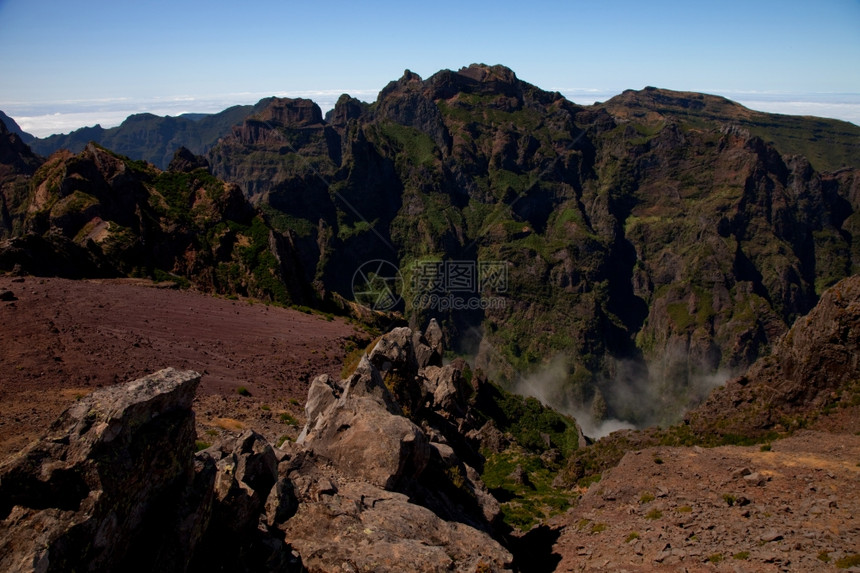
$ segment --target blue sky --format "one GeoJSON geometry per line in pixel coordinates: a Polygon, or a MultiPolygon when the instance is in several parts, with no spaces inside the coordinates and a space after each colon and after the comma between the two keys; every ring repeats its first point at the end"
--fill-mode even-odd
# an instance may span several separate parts
{"type": "Polygon", "coordinates": [[[507,64],[521,78],[546,89],[558,90],[580,104],[603,100],[627,88],[657,87],[722,94],[757,109],[838,117],[860,123],[860,0],[789,1],[689,1],[493,2],[443,1],[418,5],[407,2],[212,2],[174,0],[170,2],[0,0],[0,108],[31,132],[41,136],[99,122],[106,127],[139,110],[172,115],[189,111],[217,111],[235,103],[250,103],[269,95],[309,96],[326,109],[344,91],[367,101],[408,68],[426,77],[443,68],[456,69],[474,62],[507,64]]]}

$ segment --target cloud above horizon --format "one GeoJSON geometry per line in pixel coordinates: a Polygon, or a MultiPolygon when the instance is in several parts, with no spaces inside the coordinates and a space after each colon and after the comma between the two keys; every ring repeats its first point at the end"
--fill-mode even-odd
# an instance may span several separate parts
{"type": "MultiPolygon", "coordinates": [[[[139,113],[150,113],[162,116],[176,116],[186,113],[216,113],[235,105],[248,105],[270,96],[313,99],[324,113],[333,108],[340,95],[345,93],[369,103],[376,100],[377,90],[345,90],[298,91],[274,93],[253,93],[245,92],[206,97],[180,95],[143,101],[126,98],[86,100],[72,100],[33,103],[25,102],[9,102],[0,104],[0,109],[16,120],[23,130],[39,138],[59,133],[66,133],[84,127],[99,125],[104,128],[119,126],[128,116],[139,113]]],[[[780,114],[813,116],[837,119],[860,125],[860,94],[790,94],[751,92],[708,92],[722,95],[754,110],[780,114]]],[[[606,101],[621,91],[589,88],[555,88],[571,101],[583,105],[606,101]]]]}

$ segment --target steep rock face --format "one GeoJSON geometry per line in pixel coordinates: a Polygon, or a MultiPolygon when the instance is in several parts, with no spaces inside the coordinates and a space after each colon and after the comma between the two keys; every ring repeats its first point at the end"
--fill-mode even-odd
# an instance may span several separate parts
{"type": "Polygon", "coordinates": [[[185,150],[178,151],[172,163],[174,170],[164,173],[145,163],[132,161],[93,144],[75,156],[63,151],[52,156],[31,178],[19,234],[0,248],[0,267],[10,269],[17,265],[26,273],[74,277],[109,276],[145,276],[195,285],[207,291],[250,296],[281,302],[310,302],[314,295],[305,277],[290,236],[274,232],[262,213],[255,213],[238,187],[216,179],[206,170],[206,160],[185,150]]]}
{"type": "Polygon", "coordinates": [[[312,179],[320,175],[325,176],[329,171],[329,164],[340,164],[340,138],[333,129],[325,124],[319,106],[310,100],[303,99],[271,98],[251,116],[232,128],[230,134],[220,139],[217,144],[207,155],[213,174],[226,180],[240,184],[247,197],[255,201],[276,189],[284,182],[296,177],[312,179]]]}
{"type": "Polygon", "coordinates": [[[634,297],[649,307],[635,340],[650,365],[651,378],[664,386],[663,395],[684,395],[683,383],[716,371],[738,372],[748,365],[796,319],[813,307],[821,290],[851,271],[847,253],[851,245],[840,228],[839,213],[845,200],[823,186],[819,175],[809,169],[809,164],[795,157],[787,161],[760,140],[728,131],[718,136],[684,133],[670,126],[631,150],[627,174],[629,214],[623,220],[623,239],[636,253],[629,260],[634,297]],[[716,146],[718,153],[706,155],[708,146],[716,146]]]}
{"type": "MultiPolygon", "coordinates": [[[[147,570],[137,559],[158,560],[159,552],[150,552],[149,544],[160,541],[158,530],[150,529],[154,521],[172,518],[185,489],[193,480],[194,417],[190,408],[200,375],[168,369],[126,385],[106,388],[80,400],[56,421],[46,437],[5,462],[0,469],[0,548],[0,563],[6,571],[78,571],[117,570],[127,565],[137,570],[147,570]]],[[[183,517],[189,525],[204,520],[207,509],[203,504],[183,517]]],[[[186,542],[185,555],[193,549],[193,539],[182,538],[177,543],[186,542]]]]}
{"type": "Polygon", "coordinates": [[[33,153],[20,136],[9,130],[5,124],[0,119],[0,241],[20,231],[26,209],[29,180],[41,164],[43,160],[33,153]]]}
{"type": "MultiPolygon", "coordinates": [[[[298,115],[285,124],[267,120],[258,139],[226,138],[209,154],[221,176],[240,185],[265,208],[287,215],[279,220],[292,232],[305,275],[320,292],[352,297],[354,274],[365,261],[384,260],[399,268],[403,281],[401,308],[415,325],[433,317],[443,320],[459,350],[474,352],[475,338],[486,337],[477,364],[512,382],[555,354],[567,357],[552,391],[570,408],[587,407],[598,394],[607,398],[608,414],[641,423],[674,421],[685,407],[702,399],[715,382],[752,364],[800,316],[811,309],[822,291],[857,267],[856,170],[821,173],[796,152],[816,149],[797,145],[802,130],[830,130],[838,141],[839,157],[857,167],[845,126],[795,121],[758,114],[722,98],[652,89],[627,92],[603,105],[584,108],[527,83],[503,66],[473,65],[457,71],[442,71],[425,80],[409,71],[383,89],[371,107],[343,97],[326,126],[307,125],[298,115]],[[446,274],[449,267],[432,267],[439,260],[457,264],[502,263],[504,284],[473,279],[464,285],[428,280],[427,272],[446,274]],[[441,306],[446,295],[472,305],[456,311],[441,306]],[[656,397],[647,403],[623,398],[634,391],[656,397]],[[267,158],[250,166],[246,157],[267,158]],[[765,120],[781,127],[767,132],[765,120]]],[[[260,116],[275,117],[278,104],[260,116]]]]}
{"type": "Polygon", "coordinates": [[[857,391],[857,374],[860,369],[860,277],[854,276],[837,283],[823,294],[819,303],[808,315],[798,320],[776,345],[772,354],[756,362],[744,376],[732,380],[712,394],[705,403],[686,416],[694,432],[759,436],[768,431],[798,423],[826,407],[847,390],[857,391]]]}

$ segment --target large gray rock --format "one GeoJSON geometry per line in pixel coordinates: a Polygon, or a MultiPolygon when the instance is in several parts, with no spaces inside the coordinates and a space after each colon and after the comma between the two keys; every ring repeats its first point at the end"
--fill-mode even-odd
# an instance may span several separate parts
{"type": "Polygon", "coordinates": [[[349,481],[340,485],[336,494],[319,494],[317,499],[303,498],[298,511],[284,526],[285,536],[300,553],[308,571],[447,572],[501,571],[511,568],[512,555],[487,534],[462,523],[443,520],[431,510],[411,502],[406,495],[381,489],[366,483],[349,481]]]}
{"type": "Polygon", "coordinates": [[[189,570],[195,572],[226,570],[237,572],[276,571],[301,571],[301,563],[275,527],[295,513],[297,501],[293,493],[293,483],[287,478],[278,476],[278,455],[264,437],[252,430],[247,430],[238,436],[226,438],[196,455],[198,459],[211,460],[217,467],[213,487],[212,518],[189,570]]]}
{"type": "Polygon", "coordinates": [[[327,380],[316,379],[312,388],[313,399],[308,411],[308,422],[299,442],[329,460],[344,471],[383,489],[393,489],[404,476],[417,477],[425,467],[430,455],[429,443],[421,429],[402,415],[398,405],[382,380],[378,371],[364,356],[354,374],[335,389],[327,380]],[[320,412],[321,406],[326,404],[326,408],[320,412]],[[325,397],[326,387],[330,394],[325,397]]]}
{"type": "Polygon", "coordinates": [[[429,366],[423,370],[425,388],[431,396],[432,407],[446,416],[461,417],[465,415],[469,399],[474,393],[473,386],[461,375],[467,364],[461,358],[442,367],[429,366]]]}
{"type": "Polygon", "coordinates": [[[75,404],[52,427],[49,435],[0,467],[0,571],[197,571],[226,570],[239,572],[364,570],[385,571],[492,571],[510,569],[512,557],[492,536],[501,509],[474,469],[481,460],[462,434],[474,428],[469,411],[475,390],[463,375],[464,362],[441,366],[441,333],[428,328],[428,337],[400,328],[384,336],[348,379],[338,382],[323,374],[312,382],[306,404],[307,424],[298,441],[279,451],[253,430],[227,437],[196,455],[192,401],[200,376],[168,369],[136,381],[99,391],[75,404]]]}
{"type": "Polygon", "coordinates": [[[1,465],[0,474],[0,571],[101,571],[145,568],[140,559],[154,563],[160,559],[157,551],[146,552],[146,545],[160,539],[163,532],[149,526],[154,521],[184,517],[188,538],[180,552],[186,557],[196,543],[195,534],[206,525],[205,495],[190,507],[180,507],[192,497],[186,489],[194,480],[193,452],[195,440],[194,415],[190,407],[200,378],[196,372],[167,369],[135,381],[99,390],[75,403],[51,427],[47,435],[1,465]]]}

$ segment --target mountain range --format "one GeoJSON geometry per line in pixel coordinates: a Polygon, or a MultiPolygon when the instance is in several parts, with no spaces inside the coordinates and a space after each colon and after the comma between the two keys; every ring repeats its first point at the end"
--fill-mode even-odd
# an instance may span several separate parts
{"type": "Polygon", "coordinates": [[[602,104],[581,106],[522,81],[503,66],[473,65],[458,71],[442,71],[425,80],[408,71],[385,87],[372,105],[344,95],[326,116],[310,100],[273,98],[206,117],[132,116],[116,129],[90,128],[29,143],[7,128],[0,139],[0,236],[10,238],[0,249],[0,268],[69,276],[137,275],[165,278],[226,295],[239,295],[351,314],[378,324],[442,322],[455,354],[468,354],[494,378],[570,412],[591,415],[596,424],[613,417],[639,425],[675,421],[714,386],[766,354],[797,318],[809,312],[827,288],[860,269],[859,216],[860,128],[840,121],[764,114],[719,97],[651,88],[627,91],[602,104]],[[390,276],[358,274],[364,262],[383,261],[400,271],[389,301],[372,312],[357,305],[357,275],[378,288],[390,276]]]}

